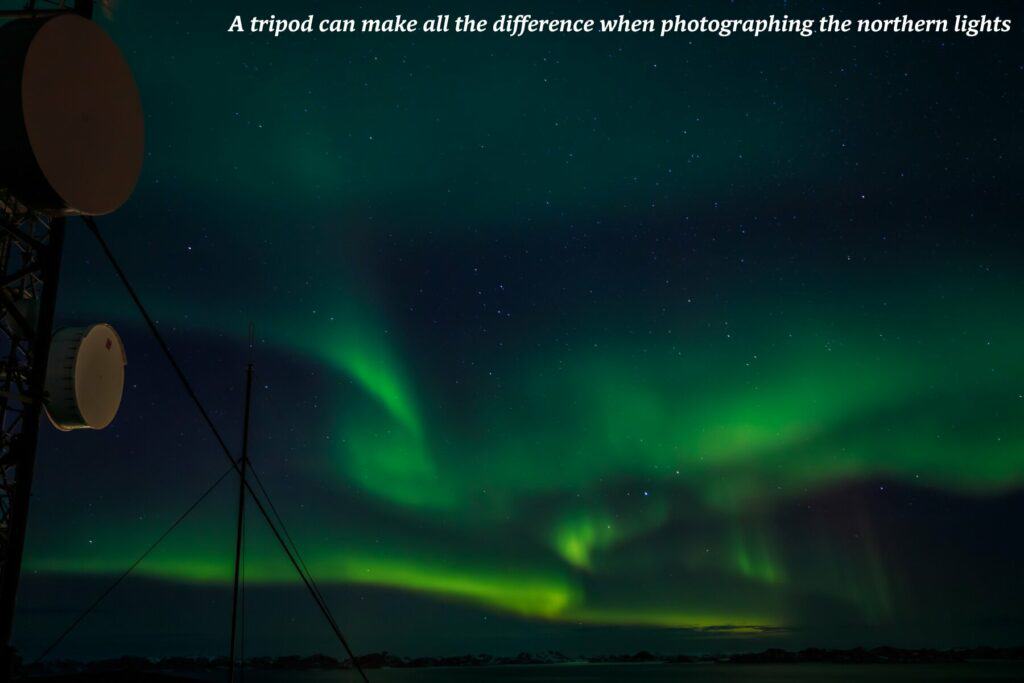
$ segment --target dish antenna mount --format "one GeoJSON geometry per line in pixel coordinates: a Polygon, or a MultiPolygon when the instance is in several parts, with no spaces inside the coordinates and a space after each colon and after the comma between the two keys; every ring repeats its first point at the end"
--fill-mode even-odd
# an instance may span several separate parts
{"type": "Polygon", "coordinates": [[[57,429],[103,428],[112,421],[120,403],[124,377],[124,353],[119,336],[108,324],[53,331],[57,292],[67,216],[109,214],[126,201],[135,187],[143,157],[143,116],[136,84],[117,46],[92,19],[92,0],[76,0],[73,6],[36,10],[34,1],[19,11],[0,11],[0,20],[14,19],[0,26],[0,649],[0,680],[7,680],[14,663],[9,645],[24,544],[39,427],[44,411],[57,429]]]}

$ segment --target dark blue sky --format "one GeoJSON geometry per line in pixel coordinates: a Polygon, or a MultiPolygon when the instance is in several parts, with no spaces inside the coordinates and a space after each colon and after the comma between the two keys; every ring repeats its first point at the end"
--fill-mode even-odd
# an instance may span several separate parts
{"type": "MultiPolygon", "coordinates": [[[[135,70],[147,116],[147,157],[136,195],[101,226],[225,433],[238,443],[247,322],[258,330],[253,460],[356,649],[412,654],[559,649],[585,653],[641,648],[693,652],[810,645],[963,645],[1020,642],[1021,550],[1012,529],[1024,510],[1024,421],[1020,262],[1022,57],[1018,35],[671,37],[614,35],[261,36],[225,33],[235,10],[203,2],[125,3],[104,23],[135,70]]],[[[69,236],[58,314],[63,323],[109,320],[128,343],[128,383],[120,416],[104,433],[46,434],[41,445],[17,641],[33,654],[226,467],[87,232],[76,223],[69,236]]],[[[67,656],[222,653],[227,642],[234,486],[224,486],[55,654],[67,656]]],[[[311,2],[293,10],[299,16],[477,15],[635,16],[870,16],[1017,15],[1012,4],[692,3],[635,6],[601,3],[343,5],[311,2]]],[[[254,516],[246,563],[248,653],[332,651],[332,638],[254,516]]],[[[246,15],[281,14],[280,3],[252,2],[246,15]]]]}

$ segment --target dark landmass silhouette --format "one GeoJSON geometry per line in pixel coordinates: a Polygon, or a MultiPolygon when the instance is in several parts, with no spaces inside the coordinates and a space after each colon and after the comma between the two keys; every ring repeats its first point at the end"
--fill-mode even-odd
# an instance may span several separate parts
{"type": "MultiPolygon", "coordinates": [[[[560,664],[661,663],[668,664],[711,663],[727,665],[824,663],[847,664],[952,664],[983,661],[1024,661],[1024,646],[999,648],[993,647],[955,648],[946,650],[885,647],[842,649],[811,648],[798,651],[771,649],[756,653],[717,655],[667,655],[641,651],[631,654],[571,657],[557,651],[519,654],[515,656],[495,656],[487,654],[409,658],[382,652],[358,656],[358,662],[364,669],[549,665],[560,664]]],[[[170,657],[155,659],[126,656],[121,658],[82,662],[67,660],[54,660],[22,667],[21,674],[38,683],[49,681],[111,681],[115,683],[169,683],[184,680],[173,675],[228,669],[228,658],[170,657]]],[[[246,669],[290,671],[351,669],[352,662],[317,653],[311,656],[254,657],[245,661],[246,669]]]]}
{"type": "Polygon", "coordinates": [[[85,672],[18,679],[35,683],[195,683],[195,679],[157,672],[137,671],[117,671],[113,672],[85,672]]]}

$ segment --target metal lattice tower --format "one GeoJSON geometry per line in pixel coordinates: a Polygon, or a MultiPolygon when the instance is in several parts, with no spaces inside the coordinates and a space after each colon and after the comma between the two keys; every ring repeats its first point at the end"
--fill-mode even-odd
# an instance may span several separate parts
{"type": "Polygon", "coordinates": [[[52,331],[65,224],[63,217],[50,219],[26,209],[5,190],[0,189],[0,341],[0,494],[0,630],[0,643],[8,644],[21,565],[39,427],[43,404],[47,359],[52,331]]]}
{"type": "MultiPolygon", "coordinates": [[[[66,222],[63,216],[52,217],[28,208],[7,188],[0,186],[0,679],[7,679],[13,663],[9,647],[24,548],[38,436],[45,398],[45,384],[66,222]]],[[[30,0],[22,10],[0,11],[0,20],[69,12],[92,18],[93,0],[47,2],[30,0]]],[[[0,130],[0,135],[10,135],[11,131],[0,130]]]]}

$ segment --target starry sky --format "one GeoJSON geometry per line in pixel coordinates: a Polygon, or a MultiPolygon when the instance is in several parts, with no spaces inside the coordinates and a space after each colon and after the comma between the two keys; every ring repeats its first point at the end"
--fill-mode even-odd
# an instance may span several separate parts
{"type": "MultiPolygon", "coordinates": [[[[1024,509],[1024,325],[1021,319],[1022,43],[1016,35],[760,37],[370,35],[269,37],[225,33],[234,9],[188,0],[171,3],[121,2],[112,20],[101,19],[134,69],[146,111],[148,155],[133,199],[99,224],[233,447],[240,443],[247,323],[257,328],[252,460],[354,647],[414,655],[531,650],[707,652],[802,646],[1009,644],[1023,638],[1020,525],[1024,509]]],[[[116,423],[103,432],[42,435],[16,640],[32,657],[227,466],[84,226],[72,224],[57,311],[63,324],[109,321],[126,339],[129,366],[124,402],[116,423]]],[[[236,487],[226,482],[58,649],[57,656],[220,654],[227,650],[236,487]]],[[[486,6],[456,1],[375,5],[306,2],[298,17],[530,13],[540,16],[763,16],[921,16],[921,5],[788,3],[522,3],[486,6]]],[[[260,519],[250,515],[246,559],[246,651],[253,654],[340,652],[260,519]]],[[[960,12],[1017,17],[1009,3],[929,4],[930,17],[960,12]]],[[[281,3],[244,3],[250,15],[281,14],[281,3]]]]}

